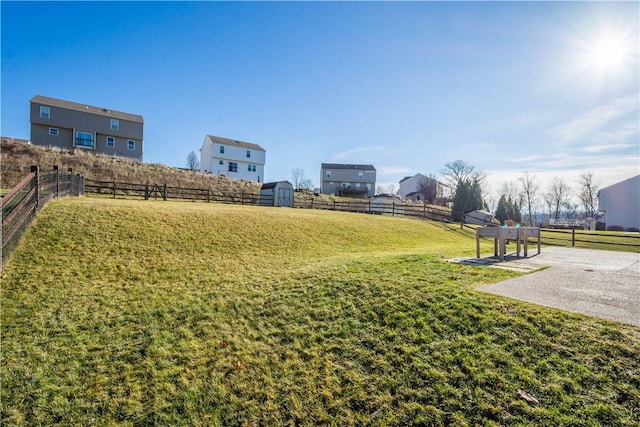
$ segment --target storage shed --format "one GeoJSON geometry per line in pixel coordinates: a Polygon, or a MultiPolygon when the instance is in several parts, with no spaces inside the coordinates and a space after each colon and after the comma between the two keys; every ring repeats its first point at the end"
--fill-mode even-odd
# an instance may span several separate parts
{"type": "Polygon", "coordinates": [[[279,182],[264,183],[261,188],[261,205],[263,206],[294,207],[294,192],[293,185],[287,181],[277,181],[279,182]]]}

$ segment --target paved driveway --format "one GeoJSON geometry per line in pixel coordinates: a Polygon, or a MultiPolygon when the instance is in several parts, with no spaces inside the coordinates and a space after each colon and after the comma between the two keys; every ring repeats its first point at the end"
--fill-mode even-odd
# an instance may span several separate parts
{"type": "Polygon", "coordinates": [[[483,291],[534,303],[612,320],[633,325],[640,326],[640,254],[572,248],[548,247],[542,249],[541,254],[525,259],[518,259],[518,263],[550,268],[480,288],[483,291]]]}

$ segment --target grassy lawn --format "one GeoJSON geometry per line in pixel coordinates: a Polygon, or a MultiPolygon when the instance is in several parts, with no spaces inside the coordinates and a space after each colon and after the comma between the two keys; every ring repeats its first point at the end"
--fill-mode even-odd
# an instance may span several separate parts
{"type": "Polygon", "coordinates": [[[513,277],[516,273],[495,269],[449,264],[442,257],[475,255],[475,236],[466,230],[422,221],[338,212],[193,203],[87,199],[54,201],[45,207],[6,266],[1,289],[2,374],[1,399],[2,425],[355,425],[601,425],[638,426],[640,419],[640,328],[513,301],[476,291],[477,286],[513,277]],[[522,389],[536,398],[540,404],[529,403],[518,394],[522,389]]]}

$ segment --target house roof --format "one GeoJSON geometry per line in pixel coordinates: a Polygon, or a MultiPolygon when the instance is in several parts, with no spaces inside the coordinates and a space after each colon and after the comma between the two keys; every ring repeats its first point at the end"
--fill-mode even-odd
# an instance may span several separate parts
{"type": "Polygon", "coordinates": [[[75,111],[86,112],[93,114],[140,123],[144,122],[142,116],[94,106],[68,101],[37,95],[30,100],[31,103],[41,104],[47,106],[52,106],[75,111]]]}
{"type": "Polygon", "coordinates": [[[376,171],[375,167],[372,165],[350,164],[343,164],[325,163],[321,164],[322,169],[334,169],[359,170],[363,170],[376,171]]]}
{"type": "Polygon", "coordinates": [[[398,182],[401,183],[416,176],[421,176],[426,178],[427,177],[419,173],[416,174],[412,176],[407,176],[403,178],[398,182]]]}
{"type": "Polygon", "coordinates": [[[230,146],[234,146],[242,148],[266,152],[260,145],[231,139],[211,135],[207,135],[206,139],[209,139],[212,143],[216,143],[225,145],[230,146]]]}

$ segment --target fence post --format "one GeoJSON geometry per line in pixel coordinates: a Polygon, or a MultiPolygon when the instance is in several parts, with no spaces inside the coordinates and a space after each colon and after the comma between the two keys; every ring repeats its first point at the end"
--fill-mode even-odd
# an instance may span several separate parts
{"type": "Polygon", "coordinates": [[[59,198],[60,189],[59,188],[59,170],[58,165],[54,165],[53,168],[54,173],[55,171],[56,179],[56,183],[55,190],[56,198],[59,198]]]}
{"type": "Polygon", "coordinates": [[[116,196],[116,193],[117,183],[116,179],[114,179],[113,184],[113,197],[115,200],[116,196]]]}
{"type": "Polygon", "coordinates": [[[396,201],[392,202],[392,216],[395,216],[395,202],[396,201]]]}
{"type": "Polygon", "coordinates": [[[148,180],[145,184],[144,192],[144,196],[145,200],[148,200],[149,196],[149,182],[148,180]]]}
{"type": "Polygon", "coordinates": [[[36,208],[35,206],[36,213],[39,209],[40,199],[40,195],[39,174],[39,167],[34,165],[32,165],[30,171],[35,174],[36,200],[36,208]]]}
{"type": "Polygon", "coordinates": [[[207,188],[207,203],[211,202],[210,201],[210,188],[207,188]]]}
{"type": "Polygon", "coordinates": [[[423,220],[427,219],[426,218],[426,205],[427,204],[423,203],[423,220]]]}
{"type": "Polygon", "coordinates": [[[572,247],[575,247],[575,228],[572,228],[572,247]]]}
{"type": "Polygon", "coordinates": [[[167,184],[165,183],[163,187],[163,200],[167,201],[167,184]]]}
{"type": "Polygon", "coordinates": [[[315,208],[314,207],[314,199],[312,196],[311,203],[311,209],[315,208]]]}
{"type": "Polygon", "coordinates": [[[244,191],[242,191],[241,194],[241,205],[244,205],[244,191]]]}

